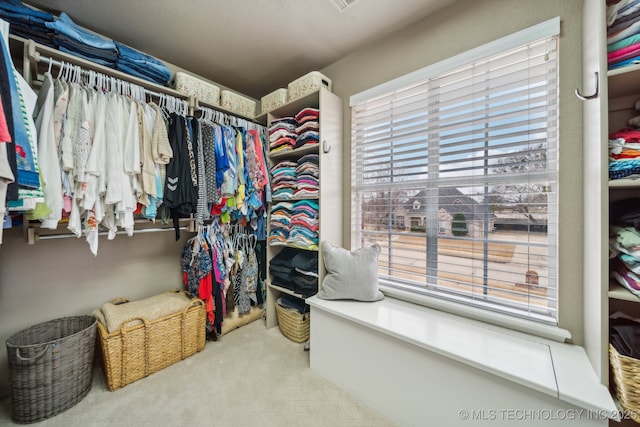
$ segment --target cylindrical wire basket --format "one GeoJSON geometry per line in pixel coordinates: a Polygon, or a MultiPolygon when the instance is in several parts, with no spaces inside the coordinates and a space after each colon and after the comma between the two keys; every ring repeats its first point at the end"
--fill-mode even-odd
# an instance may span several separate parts
{"type": "Polygon", "coordinates": [[[83,315],[57,319],[38,324],[15,334],[8,338],[6,342],[11,384],[11,419],[18,423],[33,423],[52,417],[72,407],[85,397],[91,389],[97,320],[94,316],[83,315]]]}

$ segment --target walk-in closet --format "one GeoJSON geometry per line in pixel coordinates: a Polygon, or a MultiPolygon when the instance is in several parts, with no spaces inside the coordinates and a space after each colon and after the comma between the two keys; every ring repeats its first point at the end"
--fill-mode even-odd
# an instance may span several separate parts
{"type": "Polygon", "coordinates": [[[619,354],[629,336],[611,328],[636,321],[638,291],[628,279],[631,258],[620,255],[610,264],[608,249],[614,244],[610,227],[633,241],[637,167],[633,169],[638,107],[634,42],[624,46],[640,14],[640,0],[427,0],[300,0],[227,2],[0,0],[0,340],[0,425],[381,426],[614,426],[640,423],[633,354],[619,354]]]}

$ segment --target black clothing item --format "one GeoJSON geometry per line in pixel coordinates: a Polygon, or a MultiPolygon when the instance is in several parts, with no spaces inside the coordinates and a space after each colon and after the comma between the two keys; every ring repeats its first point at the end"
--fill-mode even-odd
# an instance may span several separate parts
{"type": "Polygon", "coordinates": [[[612,224],[623,226],[632,226],[638,228],[640,225],[640,198],[627,198],[614,202],[610,204],[610,219],[612,224]]]}
{"type": "Polygon", "coordinates": [[[269,265],[269,272],[274,284],[294,291],[306,297],[313,295],[318,292],[318,278],[313,276],[302,273],[296,270],[318,274],[318,253],[314,251],[310,251],[292,248],[285,248],[272,259],[269,265]]]}
{"type": "Polygon", "coordinates": [[[186,118],[171,112],[169,119],[169,141],[174,154],[166,169],[166,179],[164,191],[164,203],[170,210],[176,234],[176,241],[180,239],[179,218],[188,216],[196,211],[197,205],[197,188],[194,184],[192,177],[192,169],[190,165],[194,160],[190,134],[187,124],[186,118]]]}
{"type": "Polygon", "coordinates": [[[610,319],[610,342],[619,354],[637,359],[640,359],[640,323],[632,320],[621,318],[617,318],[613,319],[610,319]]]}

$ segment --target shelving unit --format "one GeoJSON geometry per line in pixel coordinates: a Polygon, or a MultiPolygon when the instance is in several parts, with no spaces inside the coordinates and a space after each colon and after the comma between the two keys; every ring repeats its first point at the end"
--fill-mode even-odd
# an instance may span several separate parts
{"type": "MultiPolygon", "coordinates": [[[[274,199],[272,203],[305,200],[315,200],[319,206],[319,229],[318,244],[323,241],[329,241],[335,245],[342,245],[343,228],[342,217],[343,170],[342,165],[342,99],[322,87],[320,90],[288,103],[266,114],[266,123],[268,127],[276,118],[293,117],[305,108],[319,108],[319,145],[305,146],[289,151],[269,154],[270,167],[284,160],[295,160],[309,153],[319,154],[319,197],[295,197],[291,199],[274,199]]],[[[271,279],[268,275],[267,282],[266,323],[267,328],[276,327],[278,323],[275,308],[276,301],[281,294],[287,294],[303,300],[304,296],[289,289],[271,283],[271,279]]],[[[268,245],[267,254],[268,263],[285,247],[297,248],[292,245],[268,245]]],[[[321,250],[311,249],[318,253],[318,281],[319,287],[325,274],[321,250]]],[[[296,248],[303,251],[308,249],[296,248]]]]}
{"type": "MultiPolygon", "coordinates": [[[[640,111],[635,110],[635,102],[640,100],[640,64],[607,71],[606,18],[606,3],[600,0],[585,0],[583,12],[583,91],[587,96],[582,102],[583,114],[584,161],[583,182],[584,208],[583,212],[584,228],[583,238],[584,252],[583,264],[584,294],[584,347],[601,382],[609,387],[615,399],[613,380],[610,376],[609,351],[609,315],[619,310],[633,317],[640,317],[640,299],[610,278],[609,253],[610,203],[629,197],[640,197],[640,180],[633,177],[614,180],[608,180],[608,135],[628,126],[627,122],[629,118],[640,115],[640,111]],[[594,86],[594,72],[597,78],[594,86]]],[[[611,421],[609,425],[637,425],[629,419],[619,423],[611,421]]]]}
{"type": "MultiPolygon", "coordinates": [[[[640,66],[629,66],[607,72],[608,86],[607,98],[608,112],[608,122],[607,133],[615,132],[628,126],[627,122],[629,118],[640,115],[640,111],[634,108],[635,101],[640,100],[640,66]]],[[[612,180],[608,180],[609,203],[629,197],[640,197],[640,179],[635,177],[612,180]]],[[[640,302],[639,298],[611,279],[609,286],[609,313],[618,310],[617,301],[640,302]]],[[[637,305],[637,314],[640,315],[640,305],[637,305]]]]}

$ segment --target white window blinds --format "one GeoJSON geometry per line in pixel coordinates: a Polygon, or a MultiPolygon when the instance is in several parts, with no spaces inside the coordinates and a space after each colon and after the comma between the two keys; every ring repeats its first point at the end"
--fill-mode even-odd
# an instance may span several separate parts
{"type": "Polygon", "coordinates": [[[557,36],[560,22],[556,19],[507,38],[352,97],[352,210],[353,248],[378,243],[383,249],[379,259],[379,272],[382,284],[452,300],[552,324],[556,324],[557,270],[557,151],[558,104],[557,36]]]}

